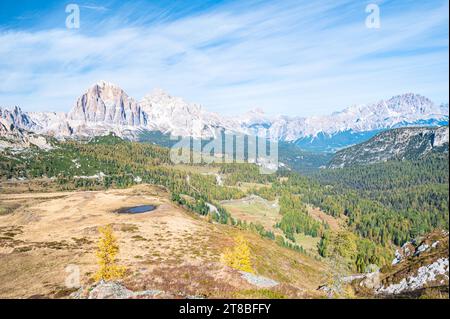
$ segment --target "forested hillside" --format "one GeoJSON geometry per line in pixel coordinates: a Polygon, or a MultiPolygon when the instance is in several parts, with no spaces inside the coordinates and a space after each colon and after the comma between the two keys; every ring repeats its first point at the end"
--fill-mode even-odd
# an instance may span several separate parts
{"type": "Polygon", "coordinates": [[[32,148],[19,152],[5,150],[0,155],[1,180],[47,178],[57,184],[60,190],[122,188],[141,183],[161,185],[171,192],[173,201],[193,211],[219,222],[251,229],[263,236],[275,240],[282,245],[301,251],[304,249],[296,243],[295,234],[302,234],[321,239],[317,249],[321,256],[327,258],[341,258],[351,268],[362,272],[370,264],[384,265],[390,263],[394,248],[415,237],[438,228],[448,229],[448,154],[431,154],[419,161],[391,161],[384,163],[340,169],[323,169],[307,177],[288,170],[280,170],[278,174],[261,175],[257,166],[253,164],[216,164],[211,166],[201,165],[186,167],[175,166],[170,162],[169,149],[155,145],[124,141],[114,136],[93,138],[88,142],[60,142],[51,150],[32,148]],[[219,201],[242,198],[252,193],[268,200],[278,200],[281,218],[276,226],[284,236],[277,238],[274,233],[257,224],[247,224],[235,219],[220,205],[219,201]],[[346,228],[334,232],[326,222],[319,222],[308,213],[308,205],[320,208],[323,212],[345,222],[346,228]],[[254,183],[256,187],[242,188],[241,183],[254,183]],[[201,172],[205,170],[218,172],[214,174],[201,172]],[[217,176],[221,176],[222,182],[217,181],[217,176]],[[216,210],[211,210],[211,204],[216,210]]]}
{"type": "MultiPolygon", "coordinates": [[[[304,150],[292,142],[278,141],[278,152],[280,165],[281,165],[301,173],[310,173],[315,171],[322,167],[326,167],[332,157],[333,153],[321,152],[313,152],[304,150]]],[[[167,147],[171,147],[175,145],[177,140],[171,139],[169,134],[164,134],[158,131],[145,131],[140,134],[138,139],[140,142],[167,147]]],[[[202,146],[204,146],[210,141],[207,139],[202,141],[202,146]]],[[[244,149],[244,157],[247,153],[247,146],[244,149]]]]}
{"type": "Polygon", "coordinates": [[[328,166],[332,168],[350,167],[358,165],[364,165],[393,160],[418,160],[434,153],[448,153],[449,147],[449,130],[448,126],[443,126],[439,127],[413,127],[401,128],[383,131],[367,141],[344,149],[335,153],[328,166]]]}
{"type": "MultiPolygon", "coordinates": [[[[448,195],[448,155],[437,155],[433,154],[419,161],[392,161],[385,163],[341,169],[326,169],[307,177],[291,172],[282,173],[283,177],[272,181],[271,186],[252,190],[256,194],[268,199],[272,199],[285,193],[296,195],[305,203],[319,207],[328,214],[337,217],[345,217],[348,229],[360,237],[359,249],[366,251],[363,256],[354,257],[354,262],[361,265],[375,260],[381,256],[380,248],[384,246],[387,250],[394,245],[401,245],[412,238],[429,232],[436,228],[449,229],[448,195]]],[[[250,175],[251,169],[244,166],[230,166],[228,172],[233,176],[241,176],[241,181],[254,182],[262,182],[258,174],[250,175]]],[[[327,251],[326,245],[337,241],[329,239],[331,235],[323,232],[321,246],[322,252],[327,251]]],[[[291,225],[295,225],[297,218],[289,220],[291,225]]],[[[301,216],[302,209],[297,209],[297,215],[301,216]]],[[[287,228],[291,232],[295,227],[287,228]]],[[[309,225],[302,220],[302,225],[309,225]]],[[[349,239],[353,236],[343,237],[349,239]]]]}

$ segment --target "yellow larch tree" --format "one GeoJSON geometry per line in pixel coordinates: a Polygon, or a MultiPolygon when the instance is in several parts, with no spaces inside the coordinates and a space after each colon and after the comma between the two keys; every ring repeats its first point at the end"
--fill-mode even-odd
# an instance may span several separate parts
{"type": "Polygon", "coordinates": [[[97,281],[103,280],[106,281],[119,279],[123,277],[125,273],[126,269],[124,266],[120,266],[116,264],[116,257],[119,252],[119,247],[116,238],[113,233],[112,227],[109,225],[104,227],[99,227],[99,231],[101,236],[98,242],[98,248],[96,253],[98,260],[99,269],[94,276],[94,280],[97,281]]]}
{"type": "Polygon", "coordinates": [[[231,249],[227,249],[222,256],[223,262],[227,265],[235,269],[251,273],[255,273],[254,272],[251,261],[251,254],[250,249],[246,240],[242,235],[235,236],[235,246],[231,249]]]}

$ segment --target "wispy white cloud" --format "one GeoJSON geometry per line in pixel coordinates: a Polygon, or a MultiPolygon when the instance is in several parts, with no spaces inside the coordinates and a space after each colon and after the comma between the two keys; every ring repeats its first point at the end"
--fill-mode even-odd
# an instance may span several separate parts
{"type": "Polygon", "coordinates": [[[119,84],[132,96],[140,98],[154,87],[160,87],[191,101],[202,103],[207,109],[234,114],[259,106],[272,114],[306,115],[327,113],[354,103],[369,102],[393,95],[412,91],[429,96],[438,102],[448,101],[448,1],[434,1],[432,5],[396,7],[387,2],[381,4],[382,28],[377,30],[365,28],[365,2],[324,0],[303,2],[289,1],[248,5],[229,4],[172,20],[170,12],[154,13],[150,23],[145,13],[137,23],[135,8],[125,7],[95,24],[82,22],[82,29],[77,31],[59,28],[37,31],[8,30],[0,34],[0,104],[19,104],[28,110],[68,110],[80,94],[91,84],[103,79],[119,84]]]}
{"type": "Polygon", "coordinates": [[[90,5],[82,5],[79,7],[86,9],[97,11],[107,11],[108,9],[108,8],[104,6],[90,5]]]}

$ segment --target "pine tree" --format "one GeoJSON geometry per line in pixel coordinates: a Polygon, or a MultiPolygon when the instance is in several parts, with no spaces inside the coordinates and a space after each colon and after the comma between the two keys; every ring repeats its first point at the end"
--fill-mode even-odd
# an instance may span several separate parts
{"type": "Polygon", "coordinates": [[[328,232],[325,232],[321,238],[320,242],[318,244],[318,250],[319,254],[323,257],[327,257],[329,254],[329,236],[328,232]]]}

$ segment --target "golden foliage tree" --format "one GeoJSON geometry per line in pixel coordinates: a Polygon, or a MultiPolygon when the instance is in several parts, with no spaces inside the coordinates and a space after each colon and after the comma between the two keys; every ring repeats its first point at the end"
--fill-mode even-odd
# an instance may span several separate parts
{"type": "Polygon", "coordinates": [[[250,249],[246,240],[242,235],[235,236],[235,246],[231,249],[226,249],[222,257],[225,264],[235,269],[248,272],[253,274],[254,272],[251,262],[251,254],[250,249]]]}
{"type": "Polygon", "coordinates": [[[348,231],[341,231],[333,238],[335,252],[342,257],[349,260],[356,258],[357,252],[357,245],[356,243],[357,239],[356,235],[348,231]]]}
{"type": "Polygon", "coordinates": [[[103,227],[99,227],[99,231],[101,235],[98,244],[98,248],[96,253],[98,260],[99,269],[94,276],[95,281],[105,280],[105,281],[118,279],[122,278],[126,270],[125,266],[120,266],[116,264],[116,257],[119,252],[119,247],[117,243],[117,240],[113,233],[112,228],[110,225],[103,227]]]}

